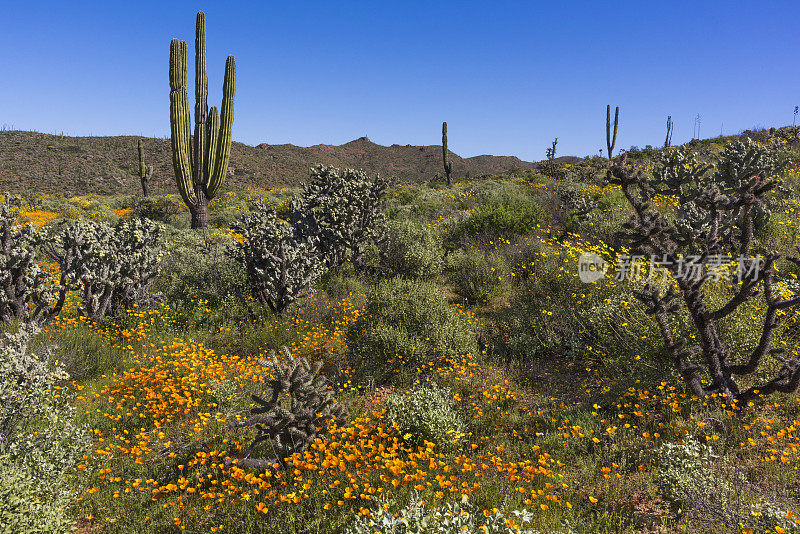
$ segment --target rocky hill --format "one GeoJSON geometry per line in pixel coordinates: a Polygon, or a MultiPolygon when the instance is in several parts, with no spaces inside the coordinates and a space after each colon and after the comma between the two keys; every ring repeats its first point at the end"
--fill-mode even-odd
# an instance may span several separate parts
{"type": "MultiPolygon", "coordinates": [[[[93,193],[110,195],[139,192],[137,136],[93,137],[71,137],[23,131],[1,131],[0,136],[0,191],[39,191],[72,196],[93,193]]],[[[261,187],[294,186],[306,180],[311,167],[320,164],[363,169],[369,173],[390,176],[403,183],[426,182],[442,174],[441,145],[422,146],[402,145],[381,146],[363,137],[339,146],[317,145],[306,147],[261,144],[255,147],[233,142],[228,183],[232,185],[261,187]]],[[[483,155],[464,159],[451,153],[454,179],[509,171],[513,169],[530,169],[535,165],[512,156],[483,155]]],[[[155,194],[175,192],[169,139],[143,138],[146,162],[155,168],[151,189],[155,194]]]]}

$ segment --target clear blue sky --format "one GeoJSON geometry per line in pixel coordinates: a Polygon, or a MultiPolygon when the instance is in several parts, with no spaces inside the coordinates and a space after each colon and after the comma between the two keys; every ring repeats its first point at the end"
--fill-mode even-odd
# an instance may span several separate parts
{"type": "Polygon", "coordinates": [[[74,135],[121,135],[168,136],[168,56],[171,37],[188,41],[192,85],[195,14],[206,11],[209,105],[220,103],[225,57],[233,53],[237,62],[234,139],[245,143],[340,144],[364,135],[379,144],[440,144],[441,121],[448,121],[450,149],[461,155],[516,155],[527,160],[542,160],[552,138],[559,137],[559,155],[594,155],[605,143],[605,105],[621,106],[618,148],[663,144],[667,114],[675,121],[674,143],[691,139],[694,117],[700,113],[702,138],[754,127],[791,124],[793,107],[800,104],[800,1],[553,2],[346,2],[198,2],[176,1],[37,2],[5,2],[0,34],[0,110],[0,124],[8,128],[74,135]]]}

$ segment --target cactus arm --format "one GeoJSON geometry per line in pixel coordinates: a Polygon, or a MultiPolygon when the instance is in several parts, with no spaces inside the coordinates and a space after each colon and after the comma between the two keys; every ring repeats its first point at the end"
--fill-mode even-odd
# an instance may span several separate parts
{"type": "Polygon", "coordinates": [[[234,56],[230,55],[227,57],[223,87],[223,95],[220,116],[219,132],[217,142],[215,161],[213,174],[210,176],[207,191],[209,199],[215,197],[226,175],[230,158],[232,139],[232,130],[234,109],[235,75],[236,66],[234,56]]]}
{"type": "Polygon", "coordinates": [[[139,159],[139,172],[140,178],[145,178],[146,174],[146,171],[144,155],[141,139],[140,138],[137,142],[138,153],[139,159]]]}
{"type": "Polygon", "coordinates": [[[204,12],[200,11],[197,13],[196,26],[195,53],[195,111],[194,148],[193,184],[197,189],[207,182],[207,163],[208,155],[207,148],[208,138],[206,122],[208,117],[207,94],[206,43],[206,25],[204,12]]]}
{"type": "Polygon", "coordinates": [[[206,163],[206,180],[203,185],[204,190],[208,197],[208,192],[210,188],[211,181],[216,163],[217,157],[217,150],[219,131],[219,114],[216,106],[211,106],[209,113],[209,119],[207,124],[208,146],[208,153],[206,163]]]}
{"type": "Polygon", "coordinates": [[[172,39],[170,49],[170,67],[169,71],[170,85],[170,112],[171,140],[174,168],[178,190],[184,202],[189,206],[194,206],[197,201],[192,185],[192,168],[190,138],[190,117],[188,99],[188,49],[185,41],[172,39]]]}

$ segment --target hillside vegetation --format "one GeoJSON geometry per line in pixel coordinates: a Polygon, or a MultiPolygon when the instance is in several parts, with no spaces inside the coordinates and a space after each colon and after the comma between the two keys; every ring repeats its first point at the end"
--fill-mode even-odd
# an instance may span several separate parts
{"type": "MultiPolygon", "coordinates": [[[[800,293],[797,264],[788,260],[800,246],[798,128],[781,128],[734,137],[695,141],[682,147],[633,149],[610,161],[598,157],[467,180],[457,171],[452,188],[428,178],[401,183],[375,180],[373,174],[316,166],[282,188],[231,179],[227,191],[210,202],[208,229],[191,231],[185,205],[167,189],[167,147],[152,161],[163,181],[148,200],[134,194],[137,178],[126,178],[115,194],[60,195],[43,188],[1,197],[0,288],[15,275],[26,292],[11,288],[0,297],[0,400],[0,526],[0,532],[224,532],[351,533],[688,532],[773,533],[800,532],[800,394],[791,387],[769,391],[768,384],[788,385],[798,375],[799,315],[791,305],[800,293]],[[739,368],[731,380],[720,382],[703,351],[705,331],[681,299],[693,289],[667,277],[659,289],[680,288],[662,325],[660,302],[643,279],[613,279],[616,265],[640,246],[619,232],[634,214],[632,176],[646,177],[656,190],[648,204],[659,216],[642,217],[625,231],[636,235],[650,219],[663,247],[675,240],[689,254],[698,243],[749,244],[715,267],[730,275],[738,253],[775,258],[751,292],[727,276],[707,276],[697,295],[711,310],[732,308],[718,322],[716,342],[727,351],[722,372],[768,345],[752,372],[739,368]],[[723,204],[710,190],[720,186],[728,201],[745,202],[714,238],[715,218],[703,219],[702,209],[723,204]],[[608,262],[612,270],[595,284],[579,281],[578,258],[587,251],[608,262]],[[678,194],[669,191],[691,171],[678,194]],[[736,174],[742,183],[720,185],[736,174]],[[694,375],[705,394],[692,390],[694,375]],[[702,352],[680,352],[696,344],[702,352]]],[[[271,173],[262,156],[281,149],[234,146],[233,168],[271,173]]],[[[84,159],[104,146],[71,140],[58,148],[31,148],[30,155],[78,146],[84,159]]],[[[105,160],[125,162],[133,137],[103,140],[119,144],[105,160]]],[[[362,140],[331,149],[354,159],[362,140]]],[[[21,143],[16,153],[24,153],[24,134],[6,131],[0,138],[21,143]]]]}

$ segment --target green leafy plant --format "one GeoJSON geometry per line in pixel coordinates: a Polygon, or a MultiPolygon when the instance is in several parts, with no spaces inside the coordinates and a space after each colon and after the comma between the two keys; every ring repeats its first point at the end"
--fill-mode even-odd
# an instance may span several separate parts
{"type": "Polygon", "coordinates": [[[421,368],[439,358],[454,358],[468,354],[477,355],[477,348],[473,330],[466,317],[450,306],[441,291],[433,283],[395,278],[379,284],[369,296],[364,312],[347,331],[348,356],[362,377],[370,376],[376,385],[392,381],[401,370],[421,368]]]}
{"type": "Polygon", "coordinates": [[[407,504],[403,505],[393,499],[379,498],[370,508],[370,514],[365,517],[357,517],[347,530],[347,534],[372,534],[379,532],[386,534],[462,534],[466,533],[499,534],[537,534],[538,531],[522,526],[533,521],[533,514],[525,510],[515,510],[508,514],[497,511],[485,517],[471,502],[465,494],[458,503],[449,503],[438,506],[432,506],[424,501],[415,490],[410,496],[407,504]],[[514,519],[512,526],[507,524],[508,519],[514,519]]]}
{"type": "Polygon", "coordinates": [[[496,253],[486,254],[476,251],[467,253],[460,250],[447,257],[447,265],[450,279],[454,285],[455,292],[466,299],[468,303],[473,304],[486,301],[494,297],[500,296],[507,292],[509,286],[510,268],[505,260],[496,253]]]}
{"type": "Polygon", "coordinates": [[[381,247],[381,263],[395,274],[410,277],[434,276],[442,272],[444,264],[444,252],[439,234],[435,228],[430,225],[407,219],[390,223],[387,228],[386,239],[381,247]]]}
{"type": "Polygon", "coordinates": [[[463,443],[466,437],[466,425],[462,416],[454,406],[454,401],[449,389],[439,387],[434,383],[416,386],[406,393],[389,396],[386,401],[388,419],[397,425],[400,433],[406,441],[415,445],[423,445],[426,441],[434,444],[442,450],[453,450],[463,443]]]}

